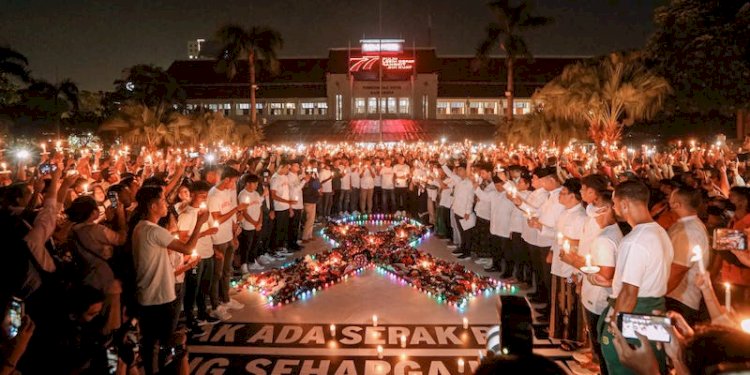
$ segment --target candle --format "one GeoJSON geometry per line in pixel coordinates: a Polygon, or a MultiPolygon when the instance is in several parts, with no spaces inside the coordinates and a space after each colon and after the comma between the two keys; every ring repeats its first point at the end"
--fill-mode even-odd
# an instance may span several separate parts
{"type": "Polygon", "coordinates": [[[705,273],[706,269],[705,266],[701,247],[697,244],[692,250],[694,255],[691,259],[691,261],[697,261],[699,265],[699,269],[701,274],[705,273]]]}
{"type": "Polygon", "coordinates": [[[207,206],[205,202],[201,202],[203,203],[200,203],[199,208],[201,210],[206,210],[207,208],[207,206]]]}
{"type": "Polygon", "coordinates": [[[745,319],[741,321],[741,327],[744,332],[749,333],[750,333],[750,319],[745,319]]]}
{"type": "Polygon", "coordinates": [[[372,318],[373,326],[376,327],[377,327],[378,323],[378,317],[377,315],[373,315],[372,318]]]}
{"type": "Polygon", "coordinates": [[[563,243],[564,236],[563,235],[561,232],[558,232],[556,236],[558,245],[562,245],[563,243]]]}
{"type": "Polygon", "coordinates": [[[83,185],[84,193],[84,194],[88,194],[89,193],[88,188],[89,188],[89,184],[87,183],[83,185]]]}
{"type": "Polygon", "coordinates": [[[378,359],[383,359],[383,349],[382,345],[378,345],[377,348],[377,353],[378,359]]]}
{"type": "Polygon", "coordinates": [[[218,220],[214,220],[213,222],[213,226],[214,228],[218,228],[219,227],[219,223],[218,220]]]}
{"type": "Polygon", "coordinates": [[[592,266],[591,261],[591,255],[589,254],[588,253],[585,257],[585,265],[586,267],[590,267],[592,266]]]}
{"type": "Polygon", "coordinates": [[[460,373],[464,373],[465,367],[465,361],[461,358],[460,357],[457,361],[458,367],[458,372],[460,373]]]}
{"type": "Polygon", "coordinates": [[[571,247],[570,243],[566,238],[563,243],[562,248],[565,253],[569,253],[571,249],[571,247]]]}
{"type": "Polygon", "coordinates": [[[193,250],[191,255],[193,258],[197,258],[198,256],[197,250],[193,250]]]}
{"type": "Polygon", "coordinates": [[[469,323],[468,318],[464,317],[463,317],[462,321],[464,330],[469,328],[469,323]]]}
{"type": "Polygon", "coordinates": [[[330,327],[331,336],[335,337],[336,335],[336,326],[335,324],[331,324],[330,327]]]}
{"type": "Polygon", "coordinates": [[[406,346],[406,337],[405,335],[401,335],[400,339],[401,347],[401,348],[405,348],[406,346]]]}
{"type": "Polygon", "coordinates": [[[731,285],[728,281],[724,283],[725,291],[725,308],[729,313],[731,310],[731,285]]]}

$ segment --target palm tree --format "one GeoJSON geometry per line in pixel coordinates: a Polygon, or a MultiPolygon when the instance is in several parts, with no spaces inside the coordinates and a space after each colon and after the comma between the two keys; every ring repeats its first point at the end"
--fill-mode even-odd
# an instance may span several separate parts
{"type": "Polygon", "coordinates": [[[239,64],[243,63],[242,59],[246,58],[249,69],[251,124],[257,126],[256,95],[256,62],[260,59],[269,65],[271,72],[278,71],[277,51],[283,47],[283,40],[279,32],[268,27],[256,26],[246,29],[241,26],[230,24],[222,27],[217,31],[217,36],[222,46],[218,62],[219,68],[225,71],[230,80],[237,74],[239,64]]]}
{"type": "Polygon", "coordinates": [[[565,67],[562,74],[547,84],[534,95],[534,100],[540,103],[546,116],[550,118],[565,119],[584,123],[588,125],[591,138],[602,147],[613,144],[620,139],[623,127],[631,125],[635,122],[650,119],[661,110],[666,98],[671,92],[670,84],[662,77],[648,70],[643,64],[639,53],[635,52],[630,54],[613,53],[597,61],[579,62],[565,67]]]}
{"type": "Polygon", "coordinates": [[[23,82],[29,82],[30,79],[28,67],[28,60],[23,54],[9,47],[0,46],[0,78],[7,79],[10,77],[15,78],[23,82]]]}
{"type": "Polygon", "coordinates": [[[489,3],[489,7],[497,19],[486,27],[486,36],[477,49],[476,55],[478,60],[486,60],[494,47],[499,46],[506,56],[507,82],[507,88],[505,94],[507,98],[506,121],[513,122],[514,101],[514,64],[516,59],[520,57],[534,58],[533,57],[522,34],[527,31],[535,29],[551,24],[554,19],[533,14],[533,7],[530,1],[524,0],[515,6],[510,0],[494,0],[489,3]]]}
{"type": "Polygon", "coordinates": [[[28,88],[24,90],[25,104],[31,110],[42,114],[48,119],[52,119],[55,123],[57,136],[60,137],[60,123],[62,119],[70,117],[79,110],[79,90],[76,84],[68,78],[57,84],[54,84],[44,80],[36,80],[31,83],[28,88]]]}
{"type": "Polygon", "coordinates": [[[538,110],[533,111],[520,117],[516,121],[503,124],[499,128],[497,141],[503,142],[507,144],[523,144],[529,146],[541,146],[545,141],[549,144],[555,144],[560,145],[567,144],[574,139],[584,139],[586,136],[586,127],[579,123],[563,119],[551,119],[545,118],[544,114],[538,110]]]}

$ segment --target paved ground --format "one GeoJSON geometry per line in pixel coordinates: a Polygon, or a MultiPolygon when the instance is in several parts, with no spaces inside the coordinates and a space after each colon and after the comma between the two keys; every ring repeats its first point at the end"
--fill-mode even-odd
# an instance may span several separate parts
{"type": "MultiPolygon", "coordinates": [[[[216,369],[224,369],[226,374],[286,374],[417,374],[421,373],[452,374],[468,373],[477,363],[479,352],[486,347],[485,337],[488,330],[497,323],[496,296],[482,296],[472,299],[464,311],[440,304],[433,299],[407,286],[402,286],[372,269],[322,291],[310,298],[279,307],[269,308],[258,294],[244,291],[233,296],[246,305],[242,310],[234,311],[231,321],[211,327],[211,333],[193,342],[190,349],[192,374],[213,374],[216,369]],[[377,345],[383,348],[382,359],[378,357],[377,345]],[[468,319],[469,329],[463,328],[463,317],[468,319]],[[377,328],[372,323],[372,315],[378,316],[377,328]],[[405,348],[400,343],[402,334],[407,338],[405,348]],[[463,370],[459,360],[465,361],[463,370]]],[[[564,365],[570,359],[569,354],[559,350],[553,341],[536,339],[534,352],[552,358],[564,365]]],[[[430,236],[419,248],[447,260],[456,261],[442,240],[430,236]]],[[[297,254],[301,256],[329,249],[330,245],[318,238],[297,254]]],[[[487,275],[480,266],[470,262],[462,262],[476,272],[487,275]]]]}

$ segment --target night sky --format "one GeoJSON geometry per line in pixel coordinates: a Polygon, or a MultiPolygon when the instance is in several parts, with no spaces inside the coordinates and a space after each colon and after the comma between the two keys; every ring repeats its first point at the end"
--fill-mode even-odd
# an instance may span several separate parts
{"type": "MultiPolygon", "coordinates": [[[[280,31],[285,39],[285,47],[280,53],[282,57],[326,56],[329,47],[346,47],[350,40],[354,46],[362,36],[378,37],[378,0],[181,0],[177,1],[67,0],[0,0],[0,43],[20,51],[29,58],[34,75],[53,81],[70,78],[85,90],[109,90],[124,68],[140,63],[152,63],[167,68],[173,60],[187,58],[186,43],[191,39],[212,37],[219,26],[228,21],[248,25],[268,25],[280,31]]],[[[538,0],[536,13],[555,18],[556,24],[529,34],[528,39],[533,53],[538,56],[553,55],[595,55],[615,50],[641,47],[653,29],[652,10],[666,0],[538,0]]],[[[403,37],[410,45],[415,38],[418,47],[428,44],[428,14],[432,15],[432,43],[441,55],[472,55],[483,34],[484,28],[492,18],[484,0],[382,0],[382,37],[403,37]]]]}

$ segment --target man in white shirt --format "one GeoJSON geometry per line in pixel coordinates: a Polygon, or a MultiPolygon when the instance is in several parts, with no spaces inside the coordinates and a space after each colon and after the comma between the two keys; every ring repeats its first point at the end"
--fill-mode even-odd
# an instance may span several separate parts
{"type": "Polygon", "coordinates": [[[279,164],[276,174],[272,177],[270,186],[271,198],[272,197],[275,216],[274,223],[274,232],[272,242],[272,248],[276,250],[283,255],[289,255],[285,246],[288,240],[288,229],[290,218],[294,215],[294,211],[290,210],[292,204],[298,203],[291,195],[288,176],[289,166],[285,161],[279,164]]]}
{"type": "MultiPolygon", "coordinates": [[[[667,232],[652,219],[648,206],[650,191],[641,181],[625,181],[616,186],[613,198],[616,213],[627,221],[633,230],[624,237],[617,250],[617,261],[612,286],[612,297],[614,301],[603,311],[599,328],[602,351],[609,374],[631,373],[620,362],[614,346],[611,330],[606,324],[615,325],[619,313],[652,314],[654,310],[666,311],[664,296],[666,295],[670,269],[673,257],[673,248],[667,232]]],[[[657,348],[654,342],[649,342],[660,366],[655,371],[666,373],[665,351],[657,348]]],[[[628,340],[634,345],[640,345],[638,340],[628,340]]]]}
{"type": "Polygon", "coordinates": [[[351,170],[348,165],[348,160],[342,159],[339,164],[338,169],[340,173],[340,190],[338,196],[338,200],[336,205],[340,214],[348,214],[351,200],[351,170]]]}
{"type": "Polygon", "coordinates": [[[170,260],[169,249],[190,256],[201,234],[200,229],[208,219],[208,212],[198,214],[192,233],[186,243],[176,238],[167,230],[157,225],[158,221],[167,215],[168,211],[167,201],[161,187],[146,186],[139,189],[136,198],[138,205],[147,215],[134,227],[132,238],[132,245],[136,284],[136,296],[139,306],[139,318],[141,337],[141,353],[146,374],[158,373],[160,368],[158,351],[160,346],[168,346],[172,340],[176,305],[175,278],[174,270],[170,260]]]}
{"type": "MultiPolygon", "coordinates": [[[[211,235],[216,233],[219,229],[210,227],[205,223],[200,227],[201,235],[195,246],[195,253],[201,260],[193,270],[186,272],[184,307],[185,315],[188,327],[194,335],[203,331],[199,326],[208,323],[213,324],[219,320],[210,316],[206,304],[206,298],[210,298],[211,311],[216,311],[220,303],[211,293],[212,278],[214,263],[214,250],[211,235]],[[197,321],[194,315],[193,308],[197,304],[197,321]]],[[[199,208],[205,204],[210,186],[206,181],[196,181],[190,185],[190,203],[184,207],[178,218],[178,235],[180,239],[186,241],[192,234],[199,215],[208,210],[199,208]]],[[[224,310],[221,315],[225,320],[230,318],[224,310]]]]}
{"type": "Polygon", "coordinates": [[[542,299],[548,289],[544,289],[541,265],[538,262],[539,254],[547,250],[542,247],[542,243],[539,238],[539,231],[535,228],[531,227],[532,218],[538,216],[539,209],[546,201],[550,193],[543,188],[540,177],[542,169],[538,168],[532,173],[531,180],[531,185],[534,190],[525,197],[517,197],[512,202],[525,213],[526,219],[523,224],[521,235],[523,241],[524,247],[527,251],[532,270],[536,277],[536,292],[526,296],[531,299],[542,299]]]}
{"type": "Polygon", "coordinates": [[[212,288],[213,297],[219,301],[220,305],[216,310],[241,309],[243,305],[229,296],[229,283],[233,272],[232,263],[235,249],[238,247],[237,236],[239,228],[236,217],[237,213],[247,208],[247,203],[237,202],[236,185],[240,173],[233,168],[225,166],[222,171],[220,182],[209,191],[207,205],[211,218],[210,225],[219,229],[212,237],[215,254],[215,265],[213,275],[214,284],[212,288]]]}
{"type": "Polygon", "coordinates": [[[350,170],[350,184],[351,188],[350,201],[350,205],[345,210],[353,213],[357,213],[359,209],[359,201],[361,182],[361,174],[360,176],[361,165],[360,158],[355,156],[351,161],[350,170]]]}
{"type": "Polygon", "coordinates": [[[697,209],[702,203],[702,197],[700,191],[687,187],[681,187],[673,191],[669,198],[670,209],[680,218],[669,229],[668,233],[674,249],[674,257],[672,262],[667,290],[666,306],[668,310],[680,312],[689,324],[695,324],[699,319],[699,313],[702,296],[700,289],[696,285],[695,280],[700,273],[706,271],[700,269],[700,263],[696,257],[695,249],[699,250],[699,256],[703,258],[703,265],[709,265],[709,243],[707,229],[697,215],[697,209]]]}
{"type": "Polygon", "coordinates": [[[442,239],[452,239],[451,213],[451,209],[453,197],[453,181],[445,175],[445,173],[439,169],[435,180],[439,185],[438,204],[436,230],[437,236],[442,239]]]}
{"type": "Polygon", "coordinates": [[[562,257],[577,251],[576,247],[580,242],[587,218],[585,210],[581,203],[581,185],[578,179],[572,178],[565,181],[559,194],[559,202],[565,209],[557,218],[556,229],[564,241],[554,241],[552,245],[552,262],[551,266],[552,280],[552,302],[550,320],[550,337],[565,340],[581,343],[584,341],[584,323],[578,294],[576,288],[581,275],[576,268],[563,261],[562,257]]]}
{"type": "Polygon", "coordinates": [[[318,210],[319,218],[320,219],[330,216],[333,202],[333,184],[332,186],[333,173],[331,169],[329,160],[325,160],[320,166],[319,177],[321,185],[321,198],[318,204],[319,208],[318,210]]]}
{"type": "Polygon", "coordinates": [[[300,177],[300,167],[299,163],[295,161],[290,164],[287,176],[290,192],[291,201],[292,200],[296,202],[290,205],[290,218],[287,244],[287,248],[292,251],[299,251],[301,248],[297,241],[300,240],[300,227],[303,209],[304,208],[302,188],[306,182],[300,177]]]}
{"type": "Polygon", "coordinates": [[[394,213],[397,209],[394,188],[394,173],[393,168],[391,165],[392,162],[390,158],[384,158],[384,165],[379,169],[378,173],[381,178],[382,200],[382,211],[387,214],[394,213]]]}
{"type": "Polygon", "coordinates": [[[396,208],[396,213],[402,216],[406,216],[406,211],[408,199],[408,192],[410,168],[405,162],[405,159],[403,155],[398,155],[397,162],[393,167],[396,208]]]}
{"type": "MultiPolygon", "coordinates": [[[[477,199],[474,206],[474,210],[477,216],[475,230],[476,243],[475,250],[479,259],[475,262],[489,267],[492,263],[494,257],[498,261],[501,256],[501,249],[492,249],[490,241],[490,223],[492,216],[491,208],[494,197],[499,195],[496,185],[492,180],[492,166],[485,163],[478,163],[474,165],[475,171],[478,171],[480,181],[474,192],[477,199]]],[[[508,223],[508,218],[512,204],[508,203],[508,215],[501,220],[508,223]]],[[[499,267],[499,262],[494,265],[499,267]]],[[[510,242],[508,233],[508,243],[510,242]]]]}
{"type": "Polygon", "coordinates": [[[263,198],[257,191],[258,184],[259,180],[257,175],[251,174],[245,174],[242,179],[244,186],[238,197],[238,201],[248,203],[247,208],[240,213],[240,224],[242,231],[239,238],[240,248],[241,266],[243,274],[253,271],[258,271],[264,268],[258,261],[258,244],[260,231],[262,230],[262,210],[263,198]]]}
{"type": "Polygon", "coordinates": [[[545,202],[540,206],[538,212],[540,216],[531,218],[529,225],[537,230],[538,251],[532,254],[536,270],[541,281],[538,285],[537,294],[534,299],[548,305],[544,308],[537,310],[541,313],[546,315],[549,311],[552,282],[551,277],[551,265],[552,259],[550,254],[551,246],[556,242],[557,234],[556,227],[558,218],[566,208],[559,201],[560,192],[562,188],[557,176],[557,172],[555,167],[547,167],[535,172],[539,179],[541,187],[548,192],[548,196],[545,202]]]}
{"type": "Polygon", "coordinates": [[[359,169],[360,181],[360,185],[359,212],[369,214],[373,212],[373,200],[378,198],[377,197],[374,192],[375,186],[375,179],[376,173],[371,163],[370,159],[365,159],[362,165],[359,169]]]}
{"type": "Polygon", "coordinates": [[[469,174],[470,167],[466,164],[460,164],[455,167],[455,173],[449,169],[446,165],[442,166],[443,171],[451,178],[454,184],[454,197],[451,209],[454,213],[457,224],[457,228],[460,233],[460,239],[461,243],[459,248],[452,253],[462,260],[470,260],[473,242],[472,231],[476,223],[476,216],[473,209],[474,199],[474,184],[469,174]]]}

